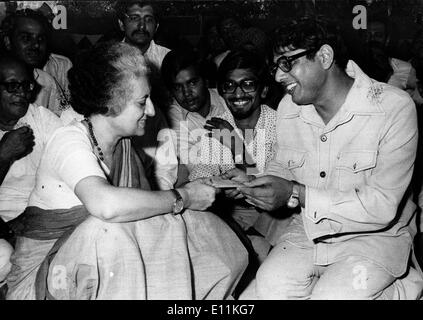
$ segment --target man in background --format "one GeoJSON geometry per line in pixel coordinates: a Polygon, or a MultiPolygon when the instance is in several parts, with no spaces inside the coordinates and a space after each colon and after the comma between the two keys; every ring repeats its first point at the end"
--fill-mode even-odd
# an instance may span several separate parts
{"type": "MultiPolygon", "coordinates": [[[[209,89],[206,82],[205,69],[199,54],[190,48],[180,48],[170,52],[163,61],[162,72],[163,81],[173,98],[169,108],[168,115],[170,124],[176,135],[177,152],[180,163],[179,181],[193,180],[197,178],[215,175],[220,173],[219,166],[211,166],[210,163],[220,163],[220,155],[216,153],[204,152],[203,145],[215,144],[216,148],[211,147],[210,150],[219,150],[220,143],[214,139],[206,139],[207,131],[204,127],[207,121],[224,113],[227,109],[223,100],[219,95],[216,89],[209,89]]],[[[229,160],[221,162],[228,164],[220,166],[220,170],[225,171],[233,166],[231,150],[225,149],[226,153],[222,156],[229,160]]]]}
{"type": "Polygon", "coordinates": [[[145,58],[159,70],[165,55],[171,50],[154,42],[154,37],[159,27],[159,10],[154,1],[139,1],[133,0],[131,1],[119,1],[117,5],[118,22],[121,30],[124,34],[124,41],[133,45],[139,48],[143,54],[145,58]]]}
{"type": "MultiPolygon", "coordinates": [[[[44,107],[30,104],[32,92],[35,88],[35,82],[32,69],[22,61],[15,57],[9,56],[0,56],[0,63],[0,219],[5,222],[15,218],[23,212],[27,205],[30,194],[35,184],[35,176],[45,145],[54,131],[61,126],[60,119],[44,107]]],[[[0,288],[11,267],[9,260],[12,250],[9,244],[4,239],[0,239],[0,288]]]]}
{"type": "Polygon", "coordinates": [[[11,14],[4,19],[1,26],[2,31],[4,35],[4,43],[5,47],[9,53],[17,56],[33,69],[35,79],[41,88],[35,98],[35,103],[44,106],[59,116],[69,103],[68,98],[68,89],[67,72],[72,65],[69,59],[63,56],[57,55],[49,52],[48,46],[49,38],[51,34],[51,26],[48,20],[42,13],[29,9],[23,9],[11,14]]]}

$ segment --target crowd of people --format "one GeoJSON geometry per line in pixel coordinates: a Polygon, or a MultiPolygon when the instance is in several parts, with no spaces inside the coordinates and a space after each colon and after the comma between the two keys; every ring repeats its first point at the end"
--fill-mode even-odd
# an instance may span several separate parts
{"type": "Polygon", "coordinates": [[[423,293],[423,275],[419,262],[421,254],[415,240],[421,233],[421,209],[423,202],[419,132],[419,108],[423,101],[420,77],[423,73],[421,34],[417,32],[413,44],[413,58],[406,62],[391,55],[388,30],[385,19],[369,20],[364,55],[352,55],[337,25],[316,16],[281,22],[270,37],[257,27],[245,27],[233,18],[224,18],[207,30],[199,48],[185,43],[170,49],[154,41],[162,17],[154,1],[119,1],[116,7],[117,21],[123,37],[98,42],[92,48],[78,52],[72,60],[49,50],[51,25],[44,13],[26,8],[9,14],[1,23],[0,82],[0,299],[150,299],[266,299],[381,299],[385,300],[420,299],[423,293]]]}

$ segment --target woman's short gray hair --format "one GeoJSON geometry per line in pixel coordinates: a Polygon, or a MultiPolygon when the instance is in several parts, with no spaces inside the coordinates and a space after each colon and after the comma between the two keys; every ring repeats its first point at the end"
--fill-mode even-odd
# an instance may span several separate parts
{"type": "Polygon", "coordinates": [[[127,100],[132,96],[132,88],[129,83],[131,79],[148,78],[149,73],[149,69],[141,51],[137,48],[129,44],[122,42],[105,42],[96,45],[91,49],[79,54],[72,69],[68,73],[72,103],[72,107],[79,113],[87,117],[93,114],[103,114],[113,116],[119,114],[122,106],[126,105],[127,100]]]}
{"type": "Polygon", "coordinates": [[[111,87],[111,93],[112,99],[108,102],[110,114],[115,115],[120,113],[120,107],[126,104],[128,98],[132,97],[132,88],[129,84],[129,80],[132,79],[147,78],[149,73],[146,61],[139,49],[133,46],[123,42],[120,42],[115,45],[117,52],[121,52],[119,58],[111,62],[111,65],[117,70],[121,76],[120,80],[113,89],[111,87]]]}

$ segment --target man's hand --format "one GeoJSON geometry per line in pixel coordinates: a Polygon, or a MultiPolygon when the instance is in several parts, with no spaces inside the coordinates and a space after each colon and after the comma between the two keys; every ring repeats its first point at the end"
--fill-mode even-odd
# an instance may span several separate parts
{"type": "MultiPolygon", "coordinates": [[[[233,137],[232,133],[234,129],[232,125],[227,121],[220,118],[214,117],[206,121],[205,129],[209,131],[208,136],[215,139],[223,145],[232,150],[232,137],[240,139],[236,134],[233,137]],[[217,135],[213,130],[219,130],[217,135]],[[226,133],[228,136],[226,137],[226,133]]],[[[242,140],[240,144],[233,145],[235,146],[239,145],[242,146],[242,140]]]]}
{"type": "Polygon", "coordinates": [[[22,158],[31,153],[35,144],[35,140],[33,132],[31,128],[27,126],[23,126],[15,130],[12,130],[4,134],[3,138],[0,141],[0,163],[10,163],[22,158]]]}
{"type": "Polygon", "coordinates": [[[232,169],[227,171],[220,176],[224,179],[229,179],[238,182],[244,183],[249,182],[255,179],[255,177],[250,175],[247,175],[246,172],[238,168],[234,168],[232,169]]]}
{"type": "Polygon", "coordinates": [[[246,201],[254,206],[267,211],[273,211],[285,205],[292,192],[293,182],[279,177],[267,175],[267,176],[259,177],[252,181],[245,183],[246,188],[240,188],[240,192],[246,197],[246,201]]]}
{"type": "MultiPolygon", "coordinates": [[[[222,179],[227,179],[242,183],[244,183],[252,181],[256,177],[248,175],[242,170],[238,168],[235,168],[228,171],[221,175],[222,179]]],[[[239,189],[229,189],[224,191],[227,198],[240,199],[244,198],[244,196],[240,191],[239,189]]]]}
{"type": "Polygon", "coordinates": [[[230,131],[231,133],[234,129],[233,126],[227,121],[223,119],[215,117],[210,118],[212,119],[206,121],[206,125],[203,127],[206,129],[210,131],[211,131],[214,129],[219,129],[221,130],[226,129],[230,131]]]}

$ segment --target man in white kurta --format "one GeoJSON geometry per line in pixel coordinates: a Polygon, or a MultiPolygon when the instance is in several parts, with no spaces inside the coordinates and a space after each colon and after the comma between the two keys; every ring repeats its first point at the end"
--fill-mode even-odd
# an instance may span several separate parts
{"type": "MultiPolygon", "coordinates": [[[[35,87],[32,71],[22,61],[12,57],[1,57],[0,62],[0,219],[8,221],[16,217],[23,212],[27,205],[30,193],[35,184],[35,175],[44,147],[53,131],[61,125],[60,120],[52,113],[43,107],[29,104],[31,92],[35,87]]],[[[0,286],[10,270],[9,258],[13,250],[11,246],[4,239],[0,239],[0,286]]]]}
{"type": "MultiPolygon", "coordinates": [[[[35,145],[33,151],[27,156],[16,161],[10,168],[3,182],[0,186],[0,216],[3,220],[8,221],[18,216],[26,208],[29,196],[35,184],[35,174],[45,145],[54,131],[62,125],[59,118],[44,107],[30,104],[28,108],[28,112],[20,119],[14,127],[17,128],[24,126],[28,126],[34,131],[35,145]]],[[[5,135],[5,131],[0,130],[0,139],[5,135]]]]}

